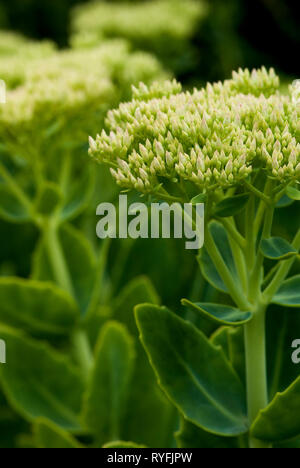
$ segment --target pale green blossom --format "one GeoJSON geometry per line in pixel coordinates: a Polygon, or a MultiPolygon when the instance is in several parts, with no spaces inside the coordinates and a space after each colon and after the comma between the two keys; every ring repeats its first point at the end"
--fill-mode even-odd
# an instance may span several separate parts
{"type": "MultiPolygon", "coordinates": [[[[35,145],[37,141],[45,141],[49,135],[55,133],[56,139],[60,130],[60,137],[73,143],[86,141],[86,135],[103,124],[103,120],[107,110],[129,96],[131,83],[143,80],[149,83],[157,79],[165,79],[167,76],[159,63],[152,55],[138,52],[131,52],[129,45],[124,40],[106,41],[98,48],[86,51],[76,50],[70,50],[58,52],[46,57],[33,60],[24,59],[24,73],[23,82],[7,92],[7,105],[0,107],[0,132],[6,141],[11,140],[26,146],[28,142],[35,145]]],[[[0,56],[0,78],[2,61],[0,56]]]]}
{"type": "Polygon", "coordinates": [[[111,166],[111,171],[118,184],[125,188],[134,188],[144,193],[155,193],[165,179],[174,182],[186,181],[194,184],[198,190],[213,190],[217,187],[227,188],[249,182],[261,171],[265,176],[275,179],[282,185],[300,179],[300,139],[299,107],[291,95],[282,95],[279,91],[279,80],[274,71],[260,70],[234,72],[231,80],[208,85],[205,89],[183,92],[177,82],[166,82],[164,86],[159,84],[148,87],[142,83],[134,92],[132,102],[121,104],[117,110],[109,111],[106,122],[108,131],[104,131],[94,139],[90,139],[90,153],[93,158],[111,166]]]}
{"type": "Polygon", "coordinates": [[[56,48],[52,42],[48,41],[44,41],[38,42],[30,40],[18,34],[6,31],[0,31],[0,79],[4,80],[8,89],[13,89],[25,82],[28,71],[35,66],[35,63],[41,59],[47,58],[55,54],[56,48]]]}
{"type": "Polygon", "coordinates": [[[71,40],[73,47],[88,48],[99,44],[108,38],[123,38],[127,40],[137,49],[145,50],[154,53],[166,65],[174,69],[181,69],[187,61],[193,60],[193,50],[191,39],[207,13],[207,3],[200,0],[149,0],[141,2],[96,1],[76,7],[73,16],[73,35],[71,40]]]}

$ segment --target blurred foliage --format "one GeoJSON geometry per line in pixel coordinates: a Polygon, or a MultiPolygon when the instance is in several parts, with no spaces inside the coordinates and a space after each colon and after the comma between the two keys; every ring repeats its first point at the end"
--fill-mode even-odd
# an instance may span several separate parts
{"type": "MultiPolygon", "coordinates": [[[[88,135],[102,127],[107,110],[129,96],[132,84],[163,79],[168,76],[154,56],[144,52],[132,51],[129,43],[121,39],[110,40],[93,49],[58,51],[51,42],[37,43],[9,33],[0,33],[0,74],[7,82],[7,103],[0,107],[0,245],[0,335],[8,346],[9,364],[0,367],[0,424],[1,430],[0,445],[6,447],[25,447],[82,446],[68,431],[76,431],[76,435],[84,445],[97,446],[116,437],[156,447],[173,445],[173,435],[176,425],[176,415],[157,386],[155,378],[139,342],[133,320],[133,307],[140,302],[160,302],[159,296],[146,274],[154,280],[165,301],[179,302],[180,290],[185,290],[193,260],[173,255],[171,246],[153,245],[150,255],[136,257],[135,242],[116,242],[112,244],[98,241],[95,235],[95,208],[102,201],[115,201],[117,194],[109,173],[93,165],[86,156],[88,135]],[[131,362],[122,397],[122,417],[118,423],[118,432],[106,430],[120,415],[107,412],[101,428],[89,417],[81,415],[103,410],[91,391],[99,382],[99,365],[107,359],[107,375],[113,370],[110,339],[103,342],[102,327],[114,337],[114,349],[120,348],[120,355],[131,362]],[[155,259],[162,252],[165,258],[163,270],[158,269],[155,259]],[[181,272],[176,283],[172,280],[170,269],[181,272]],[[89,394],[91,398],[87,407],[83,403],[89,394]],[[91,375],[87,385],[87,374],[91,375]]],[[[105,378],[102,382],[103,401],[110,401],[105,378]]],[[[137,249],[145,252],[145,243],[137,249]]]]}
{"type": "Polygon", "coordinates": [[[153,52],[167,67],[172,69],[176,75],[191,72],[195,66],[196,51],[191,44],[192,38],[196,36],[202,22],[207,13],[207,9],[203,1],[187,0],[152,0],[148,2],[131,3],[105,2],[93,2],[75,9],[73,24],[74,34],[70,40],[75,47],[89,47],[97,45],[107,38],[116,37],[121,37],[130,41],[135,48],[153,52]]]}

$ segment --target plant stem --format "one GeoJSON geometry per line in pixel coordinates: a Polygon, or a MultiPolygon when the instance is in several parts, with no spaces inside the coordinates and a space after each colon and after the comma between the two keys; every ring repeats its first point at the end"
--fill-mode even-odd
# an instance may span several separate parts
{"type": "Polygon", "coordinates": [[[271,200],[270,199],[266,194],[257,189],[254,185],[249,182],[245,181],[244,183],[247,188],[256,196],[266,203],[267,204],[269,204],[271,200]]]}
{"type": "Polygon", "coordinates": [[[69,272],[67,267],[62,249],[58,235],[58,228],[55,222],[50,222],[44,226],[44,238],[46,247],[49,257],[50,262],[53,272],[55,278],[58,284],[64,289],[74,298],[74,292],[72,283],[69,272]]]}
{"type": "MultiPolygon", "coordinates": [[[[73,297],[75,298],[75,294],[72,282],[65,259],[58,233],[58,225],[54,218],[43,226],[45,243],[53,273],[57,283],[73,297]]],[[[93,356],[87,336],[84,330],[78,329],[73,333],[72,340],[77,361],[80,366],[82,371],[82,375],[86,378],[88,377],[93,361],[93,356]]]]}
{"type": "Polygon", "coordinates": [[[32,209],[32,203],[23,190],[18,184],[13,177],[1,162],[0,163],[0,175],[7,184],[8,185],[10,189],[23,205],[27,210],[31,215],[32,209]]]}
{"type": "Polygon", "coordinates": [[[239,246],[243,250],[246,246],[246,241],[242,235],[237,230],[235,225],[234,218],[217,218],[218,221],[221,222],[228,233],[232,238],[239,246]]]}
{"type": "Polygon", "coordinates": [[[208,252],[219,274],[223,280],[229,291],[232,298],[235,302],[239,308],[246,311],[249,310],[250,305],[247,300],[245,293],[241,290],[240,286],[236,283],[231,274],[226,264],[215,243],[211,234],[208,226],[207,225],[205,235],[205,244],[208,252]]]}
{"type": "MultiPolygon", "coordinates": [[[[266,306],[259,306],[252,321],[245,325],[245,337],[246,359],[247,394],[248,410],[248,415],[250,423],[252,424],[258,415],[260,410],[264,409],[268,404],[267,368],[266,357],[266,335],[265,331],[266,310],[266,306]]],[[[270,445],[250,437],[250,448],[266,448],[270,445]]]]}

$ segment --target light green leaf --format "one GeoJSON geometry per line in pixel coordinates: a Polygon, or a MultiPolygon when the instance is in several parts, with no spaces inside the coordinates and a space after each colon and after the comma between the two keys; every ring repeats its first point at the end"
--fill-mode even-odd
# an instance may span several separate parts
{"type": "Polygon", "coordinates": [[[35,439],[37,447],[41,449],[73,449],[84,448],[75,438],[66,431],[65,431],[55,424],[50,421],[46,419],[40,418],[35,422],[34,427],[35,439]]]}
{"type": "Polygon", "coordinates": [[[261,411],[251,427],[252,434],[255,438],[272,442],[275,441],[287,440],[300,435],[300,420],[299,416],[300,398],[300,376],[285,392],[276,395],[273,401],[269,404],[267,408],[261,411]]]}
{"type": "Polygon", "coordinates": [[[251,320],[254,315],[250,312],[245,312],[233,307],[218,304],[202,303],[194,303],[186,299],[183,299],[182,302],[183,305],[190,308],[198,313],[205,318],[219,325],[239,326],[243,325],[251,320]]]}
{"type": "Polygon", "coordinates": [[[220,202],[216,205],[213,214],[217,217],[222,217],[222,218],[234,216],[242,211],[243,211],[249,200],[249,194],[236,195],[238,196],[230,197],[226,198],[220,202]]]}
{"type": "Polygon", "coordinates": [[[51,283],[45,283],[17,278],[0,278],[0,321],[5,324],[19,328],[32,333],[41,333],[63,335],[69,334],[79,318],[79,310],[73,299],[66,293],[51,283]]]}
{"type": "MultiPolygon", "coordinates": [[[[218,222],[214,221],[210,223],[209,228],[214,240],[216,245],[232,276],[235,280],[236,284],[240,282],[235,263],[229,240],[226,231],[222,225],[218,222]]],[[[222,292],[228,293],[228,290],[226,286],[218,273],[216,268],[205,247],[202,250],[198,259],[202,273],[204,277],[213,287],[222,292]]]]}
{"type": "Polygon", "coordinates": [[[213,346],[205,336],[192,325],[176,316],[165,308],[146,304],[136,307],[136,318],[142,342],[146,350],[150,361],[157,375],[159,383],[168,396],[185,418],[203,429],[216,435],[233,436],[245,433],[248,427],[245,392],[239,379],[220,349],[213,346]]]}
{"type": "Polygon", "coordinates": [[[297,250],[290,244],[284,239],[279,237],[274,237],[269,239],[263,239],[261,243],[261,251],[265,257],[274,260],[283,260],[288,259],[298,254],[297,250]]]}
{"type": "Polygon", "coordinates": [[[136,444],[133,442],[118,441],[114,441],[103,445],[103,447],[101,448],[107,449],[122,448],[126,449],[131,448],[135,448],[139,449],[144,448],[148,448],[145,446],[136,444]]]}
{"type": "Polygon", "coordinates": [[[238,448],[238,438],[222,437],[218,436],[207,432],[182,418],[181,417],[180,429],[175,435],[177,443],[177,447],[181,449],[190,448],[238,448]]]}
{"type": "Polygon", "coordinates": [[[115,319],[126,325],[130,333],[135,338],[136,358],[136,364],[133,377],[134,384],[131,387],[125,418],[124,431],[126,434],[126,440],[133,440],[140,444],[144,444],[151,447],[161,448],[172,445],[172,435],[175,429],[176,420],[176,413],[173,407],[158,386],[156,380],[155,375],[148,361],[145,351],[138,338],[138,331],[134,316],[134,307],[138,304],[147,302],[148,303],[159,304],[160,300],[150,280],[146,277],[140,277],[135,279],[126,286],[113,305],[113,315],[115,319]],[[142,413],[144,424],[140,423],[142,413]]]}
{"type": "Polygon", "coordinates": [[[13,330],[5,327],[0,327],[1,338],[6,342],[7,352],[7,364],[0,367],[0,379],[3,390],[12,407],[26,419],[32,421],[40,417],[47,418],[65,430],[80,430],[78,416],[80,411],[83,389],[83,385],[80,375],[70,364],[68,360],[45,344],[32,340],[13,330]]]}
{"type": "Polygon", "coordinates": [[[31,216],[27,209],[9,189],[7,186],[0,184],[0,201],[1,199],[0,208],[0,217],[5,220],[9,222],[18,223],[22,223],[30,221],[31,216]]]}
{"type": "Polygon", "coordinates": [[[297,189],[297,188],[289,186],[288,188],[287,186],[286,193],[287,195],[290,199],[298,201],[300,200],[300,190],[297,189]]]}
{"type": "Polygon", "coordinates": [[[284,282],[277,293],[274,297],[272,301],[275,304],[288,307],[296,307],[294,308],[300,307],[300,275],[288,279],[284,282]]]}
{"type": "Polygon", "coordinates": [[[129,394],[129,386],[131,381],[134,365],[135,355],[132,338],[128,333],[125,327],[117,322],[108,322],[102,330],[96,349],[95,362],[91,377],[85,397],[85,401],[83,415],[83,419],[86,426],[97,437],[97,441],[102,444],[109,440],[119,440],[122,436],[122,425],[129,394]]]}
{"type": "MultiPolygon", "coordinates": [[[[91,246],[84,236],[77,230],[70,225],[66,224],[60,230],[59,237],[62,247],[64,258],[71,278],[76,300],[78,302],[82,315],[86,313],[93,293],[97,266],[96,258],[91,246]]],[[[33,264],[33,278],[43,281],[52,281],[56,284],[56,280],[43,239],[35,253],[33,264]]]]}

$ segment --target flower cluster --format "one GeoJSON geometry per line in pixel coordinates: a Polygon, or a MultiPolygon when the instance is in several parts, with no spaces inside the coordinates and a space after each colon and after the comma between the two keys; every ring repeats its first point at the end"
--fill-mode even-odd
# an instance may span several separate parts
{"type": "Polygon", "coordinates": [[[194,34],[200,21],[206,16],[207,8],[201,0],[149,0],[141,2],[123,3],[121,1],[114,2],[108,1],[97,1],[76,8],[74,14],[72,43],[74,47],[93,47],[108,38],[123,38],[127,40],[137,48],[152,52],[170,66],[179,61],[178,57],[184,54],[185,62],[192,49],[189,40],[194,34]]]}
{"type": "Polygon", "coordinates": [[[49,57],[55,53],[56,49],[54,44],[48,41],[37,42],[29,40],[17,34],[0,30],[0,78],[4,80],[8,89],[13,89],[25,82],[28,70],[35,66],[35,61],[38,61],[43,58],[49,57]]]}
{"type": "Polygon", "coordinates": [[[299,108],[291,94],[285,96],[279,93],[279,80],[274,71],[263,68],[251,73],[247,70],[234,73],[232,79],[222,83],[208,84],[205,89],[183,92],[177,82],[168,82],[163,85],[154,85],[149,88],[143,84],[135,90],[132,102],[123,104],[117,109],[109,112],[107,119],[108,134],[105,130],[95,139],[90,138],[90,155],[98,161],[110,165],[112,174],[121,187],[134,188],[144,193],[152,193],[159,188],[162,178],[177,182],[181,180],[191,182],[202,190],[212,190],[217,186],[226,188],[243,183],[259,170],[281,183],[300,179],[300,135],[299,108]]]}
{"type": "MultiPolygon", "coordinates": [[[[81,142],[86,140],[86,134],[96,129],[95,125],[102,125],[105,114],[107,110],[129,96],[131,83],[145,80],[148,84],[156,79],[163,79],[167,77],[158,61],[149,54],[137,52],[132,53],[128,44],[122,40],[106,41],[100,47],[86,51],[76,50],[71,50],[54,53],[46,58],[24,61],[29,66],[24,66],[24,79],[22,83],[7,93],[7,104],[0,109],[1,132],[6,132],[4,139],[10,136],[21,142],[25,139],[36,138],[45,139],[45,135],[61,129],[69,132],[69,138],[74,141],[80,136],[81,142]]],[[[0,57],[0,78],[2,62],[0,57]]]]}

